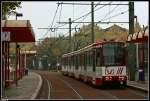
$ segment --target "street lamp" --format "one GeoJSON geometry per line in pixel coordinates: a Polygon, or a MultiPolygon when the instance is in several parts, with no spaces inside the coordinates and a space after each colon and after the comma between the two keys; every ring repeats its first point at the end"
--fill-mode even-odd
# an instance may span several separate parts
{"type": "MultiPolygon", "coordinates": [[[[17,44],[17,42],[16,42],[16,75],[15,76],[16,76],[15,80],[16,79],[16,87],[18,85],[18,82],[17,82],[17,68],[18,68],[18,57],[20,57],[20,55],[18,56],[18,51],[20,51],[19,47],[20,48],[20,45],[19,44],[17,44]],[[19,49],[19,50],[18,50],[19,49]]],[[[18,13],[16,12],[16,20],[17,20],[17,16],[18,16],[20,17],[24,15],[22,13],[18,13]]]]}
{"type": "Polygon", "coordinates": [[[16,11],[16,19],[17,21],[17,16],[20,17],[24,15],[21,13],[17,13],[16,11]]]}

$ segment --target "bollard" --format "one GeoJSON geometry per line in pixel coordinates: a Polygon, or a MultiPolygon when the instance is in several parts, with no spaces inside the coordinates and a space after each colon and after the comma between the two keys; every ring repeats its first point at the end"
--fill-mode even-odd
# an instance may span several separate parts
{"type": "Polygon", "coordinates": [[[139,79],[140,81],[144,81],[144,70],[143,69],[139,69],[139,79]]]}

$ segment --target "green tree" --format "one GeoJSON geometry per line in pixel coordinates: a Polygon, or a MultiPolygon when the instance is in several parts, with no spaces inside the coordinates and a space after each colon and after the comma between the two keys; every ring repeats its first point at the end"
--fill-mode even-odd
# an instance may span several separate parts
{"type": "Polygon", "coordinates": [[[8,18],[6,17],[16,13],[16,10],[15,12],[16,8],[21,8],[21,2],[19,1],[13,1],[9,2],[7,1],[3,1],[2,4],[2,19],[5,20],[8,18]]]}

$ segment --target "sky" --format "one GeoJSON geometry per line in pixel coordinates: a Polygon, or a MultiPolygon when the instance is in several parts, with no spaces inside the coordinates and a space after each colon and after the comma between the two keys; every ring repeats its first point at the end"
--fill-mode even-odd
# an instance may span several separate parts
{"type": "MultiPolygon", "coordinates": [[[[83,15],[84,15],[91,11],[91,5],[67,5],[63,4],[62,6],[57,4],[59,2],[53,1],[37,1],[23,1],[21,5],[23,7],[15,10],[19,13],[21,13],[24,15],[21,17],[16,18],[19,20],[30,20],[30,22],[33,28],[35,35],[36,41],[37,41],[46,37],[50,37],[54,36],[56,37],[60,35],[65,35],[65,36],[69,35],[69,30],[67,29],[60,29],[54,32],[48,31],[48,33],[47,34],[47,29],[38,29],[41,28],[47,28],[51,26],[56,10],[56,9],[58,5],[58,9],[52,27],[55,27],[63,25],[64,24],[60,24],[57,22],[66,22],[70,21],[67,19],[71,18],[71,20],[73,20],[82,16],[83,15]]],[[[107,19],[103,21],[106,22],[111,21],[115,21],[120,22],[118,21],[124,22],[128,22],[129,20],[128,14],[128,6],[126,5],[117,6],[115,5],[101,7],[104,5],[98,5],[93,9],[97,11],[94,12],[94,21],[96,22],[100,21],[104,18],[106,18],[107,19]],[[119,14],[125,11],[127,11],[126,13],[115,17],[113,17],[112,16],[119,14]],[[112,17],[112,18],[108,18],[110,17],[112,17]]],[[[134,2],[135,15],[138,17],[138,21],[141,26],[143,26],[141,25],[147,26],[149,21],[148,11],[149,7],[149,2],[144,1],[140,1],[138,2],[134,2]]],[[[83,21],[83,18],[76,21],[81,21],[90,22],[91,20],[91,14],[89,14],[83,21]]],[[[114,24],[97,24],[102,28],[107,28],[113,25],[114,24]]],[[[116,24],[120,26],[128,29],[128,24],[124,24],[116,24]]],[[[119,1],[117,2],[112,2],[112,4],[115,3],[127,4],[129,2],[125,2],[119,1]]],[[[7,19],[11,20],[15,19],[15,16],[12,15],[7,19]]],[[[94,4],[101,3],[110,3],[110,1],[104,2],[94,2],[94,4]]],[[[73,23],[71,26],[73,28],[77,25],[77,23],[73,23]]],[[[65,26],[62,26],[62,28],[68,28],[69,26],[67,23],[65,26]]],[[[90,2],[75,2],[74,0],[74,3],[92,3],[90,2]]],[[[78,28],[83,26],[83,25],[82,23],[77,26],[78,28]]],[[[72,34],[76,31],[74,30],[72,32],[72,34]]],[[[86,24],[84,24],[84,25],[88,25],[86,24]]]]}

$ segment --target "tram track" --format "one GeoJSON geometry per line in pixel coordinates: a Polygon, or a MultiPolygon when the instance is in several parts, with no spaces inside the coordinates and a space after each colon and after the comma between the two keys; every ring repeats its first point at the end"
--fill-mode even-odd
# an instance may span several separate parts
{"type": "Polygon", "coordinates": [[[124,89],[118,88],[100,89],[102,88],[92,87],[92,86],[87,84],[83,82],[66,76],[62,76],[60,73],[56,72],[55,72],[41,71],[43,72],[39,72],[39,73],[42,77],[44,80],[46,84],[44,85],[48,87],[42,90],[47,90],[48,91],[44,91],[47,97],[45,98],[48,99],[109,99],[129,99],[147,99],[148,97],[147,93],[145,93],[129,88],[128,87],[124,89]]]}
{"type": "MultiPolygon", "coordinates": [[[[96,92],[94,93],[98,92],[108,96],[112,98],[113,99],[134,99],[138,98],[139,99],[143,99],[147,98],[148,94],[146,93],[144,93],[140,91],[134,89],[128,88],[123,89],[119,88],[112,88],[108,89],[92,88],[96,90],[94,91],[93,89],[93,93],[96,92]],[[97,91],[98,90],[100,91],[97,91]]],[[[81,81],[75,80],[74,79],[67,77],[63,77],[66,78],[69,83],[69,81],[72,82],[73,85],[75,82],[79,82],[81,81]]],[[[92,86],[86,84],[89,88],[92,86]]],[[[81,82],[82,83],[84,84],[85,83],[81,82]]],[[[91,91],[92,93],[92,90],[91,91]]]]}
{"type": "Polygon", "coordinates": [[[48,87],[48,84],[46,80],[43,76],[41,76],[43,80],[41,89],[40,90],[36,99],[48,99],[47,93],[48,95],[48,89],[47,91],[48,87]]]}
{"type": "Polygon", "coordinates": [[[78,90],[78,92],[79,92],[83,95],[88,94],[86,92],[82,92],[86,89],[89,90],[90,91],[94,93],[94,94],[89,95],[89,97],[87,96],[85,96],[85,99],[96,99],[94,98],[98,99],[102,98],[103,99],[107,99],[105,98],[110,99],[120,99],[118,97],[114,95],[104,91],[100,91],[99,89],[95,88],[90,85],[86,84],[85,83],[81,81],[75,80],[73,78],[67,77],[63,76],[65,77],[61,77],[63,78],[70,83],[70,86],[71,84],[73,88],[74,86],[74,89],[78,90]],[[79,85],[80,87],[73,85],[75,84],[77,84],[77,82],[81,84],[79,85]],[[100,92],[100,94],[103,95],[98,97],[99,94],[100,92]],[[97,93],[95,92],[99,92],[99,93],[97,93]],[[85,88],[85,89],[81,89],[84,88],[85,88]]]}
{"type": "Polygon", "coordinates": [[[66,85],[67,85],[76,93],[79,98],[80,99],[84,99],[72,86],[66,81],[62,79],[59,80],[64,81],[62,82],[66,83],[66,85]]]}
{"type": "Polygon", "coordinates": [[[48,99],[51,99],[51,91],[52,89],[51,82],[49,81],[45,78],[47,82],[48,88],[48,99]]]}
{"type": "Polygon", "coordinates": [[[79,93],[72,87],[71,86],[68,82],[61,79],[56,76],[54,78],[54,75],[48,76],[46,73],[44,74],[40,72],[38,72],[42,77],[44,79],[47,81],[47,86],[48,86],[47,88],[48,92],[47,96],[48,95],[47,99],[83,99],[81,95],[79,95],[79,93]],[[53,89],[52,87],[53,85],[53,89]]]}

